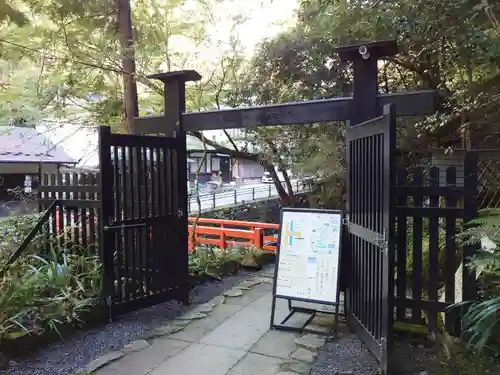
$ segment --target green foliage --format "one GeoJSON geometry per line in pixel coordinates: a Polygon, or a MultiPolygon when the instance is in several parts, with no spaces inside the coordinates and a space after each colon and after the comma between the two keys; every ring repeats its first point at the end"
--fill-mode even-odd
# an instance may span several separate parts
{"type": "MultiPolygon", "coordinates": [[[[30,246],[10,267],[0,281],[0,341],[14,339],[27,335],[39,335],[49,330],[57,332],[62,323],[70,324],[79,322],[84,314],[96,305],[101,288],[101,264],[98,257],[92,252],[81,249],[59,249],[55,246],[49,246],[40,250],[40,245],[48,243],[41,241],[41,237],[35,237],[30,246]]],[[[32,229],[40,215],[11,216],[0,222],[0,268],[4,265],[6,260],[32,229]]]]}
{"type": "Polygon", "coordinates": [[[499,369],[498,364],[498,360],[493,356],[482,353],[478,353],[473,350],[462,343],[453,341],[450,336],[443,334],[439,334],[436,339],[440,345],[435,359],[432,364],[433,369],[432,374],[439,375],[484,375],[497,373],[499,369]]]}
{"type": "MultiPolygon", "coordinates": [[[[40,218],[41,214],[33,214],[31,215],[13,215],[0,220],[0,264],[3,264],[12,253],[17,249],[40,218]]],[[[42,239],[40,235],[38,235],[31,241],[27,252],[33,253],[33,249],[38,249],[42,239]]]]}
{"type": "Polygon", "coordinates": [[[5,0],[0,0],[0,24],[6,22],[15,24],[20,27],[27,25],[29,21],[26,16],[21,10],[17,8],[16,2],[5,0]]]}
{"type": "Polygon", "coordinates": [[[344,209],[345,202],[344,201],[344,196],[345,192],[344,185],[344,176],[339,174],[340,175],[333,175],[325,179],[314,186],[312,193],[311,199],[315,204],[318,208],[333,209],[344,209]]]}
{"type": "MultiPolygon", "coordinates": [[[[23,0],[29,9],[30,23],[22,28],[10,24],[0,28],[0,64],[6,64],[0,82],[3,87],[2,94],[12,99],[4,102],[0,99],[0,122],[7,122],[20,117],[35,121],[32,110],[43,116],[65,116],[68,110],[77,108],[97,123],[120,126],[123,114],[122,53],[116,15],[116,2],[90,0],[83,5],[77,1],[47,0],[23,0]]],[[[161,83],[145,78],[150,73],[196,68],[204,77],[202,81],[188,87],[187,100],[189,109],[212,107],[231,62],[240,52],[240,48],[234,38],[234,31],[220,35],[220,41],[214,41],[207,30],[223,18],[213,12],[218,0],[189,2],[184,0],[167,1],[148,0],[131,3],[134,32],[134,54],[137,80],[141,94],[139,101],[141,107],[159,112],[163,110],[163,89],[161,83]],[[211,46],[218,42],[219,51],[212,49],[210,58],[199,58],[211,46]]],[[[236,25],[239,20],[237,12],[231,11],[224,15],[233,19],[236,25]]]]}
{"type": "Polygon", "coordinates": [[[471,259],[470,266],[480,278],[482,283],[481,300],[474,302],[468,301],[468,308],[463,317],[464,333],[471,345],[479,350],[490,349],[498,352],[500,348],[498,340],[499,329],[498,312],[500,308],[500,254],[499,250],[500,240],[499,232],[500,224],[500,210],[496,209],[481,210],[478,218],[470,222],[459,236],[460,242],[464,245],[474,245],[483,246],[471,259]],[[490,245],[486,246],[489,239],[490,245]]]}
{"type": "MultiPolygon", "coordinates": [[[[421,278],[425,287],[427,285],[429,278],[430,252],[429,221],[428,219],[424,219],[422,225],[422,242],[421,246],[422,250],[421,254],[422,262],[422,271],[421,278]]],[[[406,275],[409,283],[412,283],[413,276],[414,250],[414,238],[418,240],[414,235],[414,229],[412,220],[410,219],[407,223],[407,233],[406,238],[407,242],[406,246],[407,250],[406,265],[406,275]]],[[[438,233],[438,282],[444,282],[444,277],[446,257],[445,247],[446,241],[446,232],[443,224],[439,222],[438,233]]],[[[459,250],[456,255],[455,264],[459,264],[461,261],[461,253],[459,250]]]]}
{"type": "Polygon", "coordinates": [[[207,276],[217,279],[222,279],[223,276],[236,272],[241,267],[245,267],[258,268],[275,255],[266,251],[259,250],[253,247],[242,247],[223,249],[207,246],[197,246],[195,251],[189,253],[189,271],[191,275],[196,277],[207,276]]]}

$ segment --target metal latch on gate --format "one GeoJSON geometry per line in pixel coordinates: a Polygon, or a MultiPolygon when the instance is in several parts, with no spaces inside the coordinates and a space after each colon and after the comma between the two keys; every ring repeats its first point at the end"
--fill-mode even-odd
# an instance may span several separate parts
{"type": "Polygon", "coordinates": [[[388,251],[388,242],[386,238],[386,230],[383,230],[383,235],[377,234],[373,242],[378,246],[381,247],[384,254],[387,255],[388,251]]]}
{"type": "Polygon", "coordinates": [[[178,217],[178,218],[182,218],[184,215],[184,214],[183,210],[179,209],[177,213],[178,217]]]}
{"type": "Polygon", "coordinates": [[[125,229],[132,228],[146,227],[146,223],[140,223],[136,224],[125,224],[117,225],[113,226],[113,225],[103,227],[104,231],[119,230],[125,229]]]}

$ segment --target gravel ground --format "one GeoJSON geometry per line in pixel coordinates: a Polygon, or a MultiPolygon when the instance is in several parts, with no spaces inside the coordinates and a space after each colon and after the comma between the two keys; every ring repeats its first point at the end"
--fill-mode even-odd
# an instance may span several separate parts
{"type": "Polygon", "coordinates": [[[342,373],[357,375],[377,375],[379,372],[377,362],[366,347],[362,343],[355,334],[348,334],[334,341],[327,343],[320,352],[309,375],[327,375],[344,374],[342,373]]]}
{"type": "MultiPolygon", "coordinates": [[[[77,332],[71,337],[65,340],[51,345],[22,359],[11,361],[11,365],[8,370],[0,372],[0,374],[11,375],[69,375],[85,366],[90,361],[112,350],[121,349],[125,344],[140,338],[153,328],[162,325],[166,320],[170,320],[182,313],[185,309],[181,304],[171,301],[127,314],[115,321],[104,326],[77,332]]],[[[248,275],[241,274],[229,277],[220,282],[212,281],[196,286],[191,293],[191,300],[194,305],[204,303],[230,289],[248,275]]]]}
{"type": "Polygon", "coordinates": [[[397,360],[396,364],[398,372],[398,374],[405,375],[417,375],[422,372],[426,372],[429,374],[434,374],[437,368],[436,358],[439,348],[435,346],[433,347],[425,347],[422,345],[416,345],[403,341],[399,341],[394,344],[395,357],[397,360]]]}
{"type": "MultiPolygon", "coordinates": [[[[379,375],[379,370],[378,363],[365,346],[354,334],[348,334],[335,341],[327,343],[319,354],[310,374],[311,375],[335,375],[339,374],[360,375],[379,375]]],[[[395,369],[393,373],[397,375],[417,375],[422,372],[433,374],[436,369],[436,348],[426,348],[421,345],[416,346],[404,341],[399,341],[394,344],[395,369]]]]}

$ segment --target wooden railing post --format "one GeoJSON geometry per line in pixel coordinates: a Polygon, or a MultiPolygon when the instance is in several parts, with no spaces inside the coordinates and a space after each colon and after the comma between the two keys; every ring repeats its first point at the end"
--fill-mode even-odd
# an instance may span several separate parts
{"type": "Polygon", "coordinates": [[[237,190],[234,190],[234,196],[235,204],[237,204],[237,190]]]}
{"type": "Polygon", "coordinates": [[[255,188],[252,188],[252,200],[255,200],[255,188]]]}
{"type": "MultiPolygon", "coordinates": [[[[225,250],[227,247],[225,231],[222,231],[220,235],[220,248],[225,250]]],[[[224,229],[224,225],[222,223],[220,227],[222,229],[224,229]]]]}
{"type": "Polygon", "coordinates": [[[188,251],[190,252],[192,251],[194,246],[193,247],[192,238],[192,229],[193,231],[192,225],[188,225],[188,232],[189,236],[188,243],[188,251]]]}
{"type": "Polygon", "coordinates": [[[254,246],[260,250],[262,250],[263,246],[263,240],[264,230],[261,228],[255,228],[254,231],[255,235],[254,240],[254,246]]]}
{"type": "Polygon", "coordinates": [[[216,195],[217,194],[213,193],[213,208],[216,208],[216,195]]]}

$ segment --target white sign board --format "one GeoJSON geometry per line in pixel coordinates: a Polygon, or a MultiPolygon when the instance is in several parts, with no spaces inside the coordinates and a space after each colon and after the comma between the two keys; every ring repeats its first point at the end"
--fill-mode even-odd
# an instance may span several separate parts
{"type": "Polygon", "coordinates": [[[278,260],[275,291],[275,295],[279,297],[311,302],[334,305],[338,304],[339,288],[340,251],[342,227],[342,211],[298,209],[283,209],[282,214],[278,260]]]}

